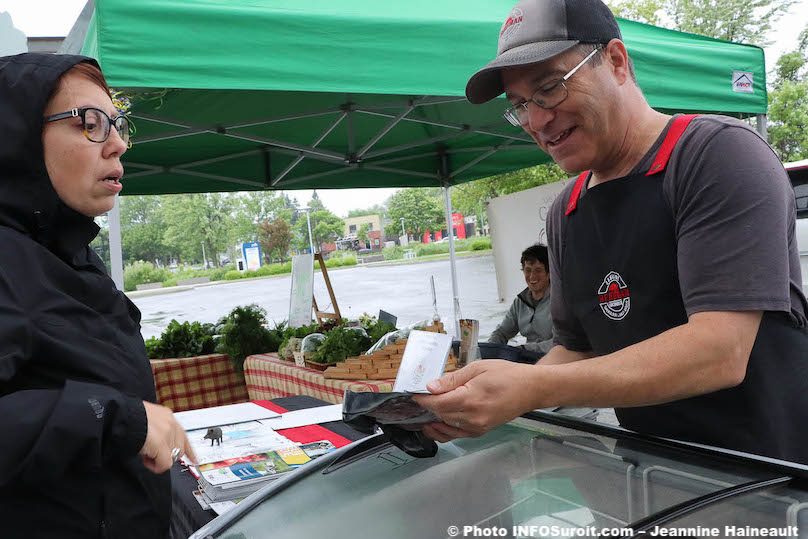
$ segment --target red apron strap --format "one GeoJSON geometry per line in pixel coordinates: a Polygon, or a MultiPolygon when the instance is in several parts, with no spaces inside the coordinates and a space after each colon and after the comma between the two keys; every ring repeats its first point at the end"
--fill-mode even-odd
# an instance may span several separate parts
{"type": "MultiPolygon", "coordinates": [[[[646,174],[648,176],[655,174],[664,170],[675,146],[691,121],[698,115],[694,114],[683,114],[674,119],[659,149],[651,166],[646,174]]],[[[590,174],[590,171],[584,171],[578,177],[569,198],[566,209],[565,215],[568,216],[575,211],[582,189],[590,174]]]]}
{"type": "Polygon", "coordinates": [[[657,153],[653,162],[645,176],[651,176],[664,170],[675,146],[691,121],[698,115],[694,114],[685,114],[676,117],[673,121],[671,126],[657,153]]]}
{"type": "Polygon", "coordinates": [[[569,198],[565,213],[565,216],[569,216],[576,209],[578,200],[583,187],[589,176],[590,171],[583,171],[577,179],[569,198]]]}

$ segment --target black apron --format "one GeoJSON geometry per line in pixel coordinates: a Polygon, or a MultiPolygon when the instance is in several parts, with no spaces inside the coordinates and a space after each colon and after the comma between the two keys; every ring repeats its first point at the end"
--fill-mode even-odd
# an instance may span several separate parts
{"type": "MultiPolygon", "coordinates": [[[[580,324],[596,355],[606,355],[652,337],[688,321],[680,289],[677,268],[677,243],[672,212],[663,193],[663,172],[672,151],[694,115],[681,115],[673,120],[648,172],[634,174],[597,185],[580,198],[581,190],[591,173],[585,172],[579,176],[566,207],[560,271],[564,282],[564,300],[580,324]]],[[[724,447],[808,464],[808,332],[794,325],[787,313],[765,312],[749,361],[746,378],[740,385],[708,394],[659,405],[615,409],[621,426],[644,433],[724,447]]]]}

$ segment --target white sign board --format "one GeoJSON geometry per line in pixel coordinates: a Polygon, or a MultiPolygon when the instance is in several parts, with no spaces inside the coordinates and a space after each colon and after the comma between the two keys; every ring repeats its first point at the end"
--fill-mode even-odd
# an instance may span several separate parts
{"type": "Polygon", "coordinates": [[[298,327],[310,324],[312,319],[313,279],[313,254],[296,255],[292,259],[292,270],[291,287],[290,308],[288,320],[289,327],[298,327]]]}
{"type": "Polygon", "coordinates": [[[248,244],[244,244],[243,252],[244,252],[246,267],[247,270],[254,271],[259,269],[261,265],[260,254],[260,249],[258,243],[252,243],[248,244]]]}
{"type": "Polygon", "coordinates": [[[487,213],[492,241],[498,293],[500,301],[511,302],[518,293],[526,287],[524,277],[519,268],[519,262],[522,250],[535,243],[547,244],[547,240],[545,223],[550,206],[569,180],[564,180],[492,199],[487,205],[487,213]]]}

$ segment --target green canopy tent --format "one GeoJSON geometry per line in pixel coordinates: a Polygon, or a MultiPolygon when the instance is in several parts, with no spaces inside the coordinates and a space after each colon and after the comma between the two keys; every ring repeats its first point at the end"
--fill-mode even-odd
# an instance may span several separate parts
{"type": "MultiPolygon", "coordinates": [[[[548,160],[524,133],[502,120],[503,98],[481,106],[468,105],[463,96],[467,77],[493,57],[499,28],[512,6],[513,0],[416,0],[382,3],[366,0],[143,0],[103,0],[87,7],[67,41],[70,51],[97,57],[111,85],[131,96],[136,133],[135,145],[125,156],[124,195],[279,189],[442,186],[447,207],[447,227],[451,230],[448,188],[458,183],[539,164],[548,160]]],[[[619,21],[640,82],[651,105],[665,111],[720,112],[740,117],[765,114],[767,102],[763,50],[627,21],[619,21]]]]}

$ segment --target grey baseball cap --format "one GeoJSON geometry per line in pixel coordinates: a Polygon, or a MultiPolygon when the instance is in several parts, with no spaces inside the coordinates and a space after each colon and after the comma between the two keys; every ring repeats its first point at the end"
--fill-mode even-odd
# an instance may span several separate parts
{"type": "Polygon", "coordinates": [[[622,39],[616,20],[607,6],[600,0],[521,0],[512,9],[500,30],[496,58],[474,74],[469,80],[466,87],[466,97],[471,103],[480,104],[495,98],[504,91],[501,76],[502,69],[541,62],[560,54],[580,43],[597,43],[604,44],[615,38],[622,39]]]}

